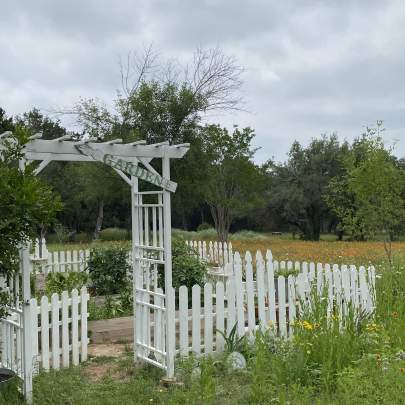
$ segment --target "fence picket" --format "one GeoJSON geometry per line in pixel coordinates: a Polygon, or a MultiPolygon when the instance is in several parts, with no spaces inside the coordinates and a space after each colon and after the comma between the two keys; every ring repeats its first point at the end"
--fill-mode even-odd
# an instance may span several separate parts
{"type": "Polygon", "coordinates": [[[41,358],[42,366],[47,372],[49,369],[49,312],[49,308],[48,299],[46,295],[41,298],[41,358]]]}
{"type": "Polygon", "coordinates": [[[194,285],[192,288],[192,349],[194,354],[199,355],[201,352],[201,312],[200,308],[201,296],[201,289],[199,285],[194,285]]]}
{"type": "Polygon", "coordinates": [[[337,308],[339,315],[343,315],[342,294],[341,272],[338,266],[339,265],[334,264],[333,267],[333,278],[334,296],[337,308]]]}
{"type": "Polygon", "coordinates": [[[236,322],[236,317],[235,294],[235,286],[234,279],[231,279],[227,281],[226,288],[227,310],[226,329],[227,335],[228,337],[233,327],[235,326],[236,322]]]}
{"type": "Polygon", "coordinates": [[[364,266],[360,266],[359,271],[359,280],[360,300],[360,305],[361,309],[367,311],[368,309],[368,290],[366,278],[366,271],[364,266]]]}
{"type": "Polygon", "coordinates": [[[79,351],[78,328],[78,293],[77,289],[72,290],[71,299],[72,304],[71,307],[72,317],[71,315],[72,323],[72,365],[79,365],[79,351]]]}
{"type": "Polygon", "coordinates": [[[255,322],[255,294],[253,286],[253,275],[252,260],[252,256],[248,250],[245,255],[246,268],[246,284],[247,304],[248,326],[249,333],[255,330],[256,323],[255,322]]]}
{"type": "Polygon", "coordinates": [[[60,366],[60,354],[59,339],[60,341],[59,332],[59,297],[57,293],[53,293],[51,297],[51,314],[52,336],[52,366],[54,370],[59,370],[60,366]]]}
{"type": "Polygon", "coordinates": [[[344,313],[347,314],[351,297],[350,278],[350,273],[346,265],[343,265],[341,269],[341,279],[343,295],[344,299],[343,304],[344,313]]]}
{"type": "Polygon", "coordinates": [[[278,279],[278,298],[279,320],[279,325],[280,335],[284,337],[285,337],[287,333],[286,324],[286,301],[285,290],[286,286],[285,281],[285,277],[283,276],[279,276],[278,279]]]}
{"type": "Polygon", "coordinates": [[[69,301],[68,303],[69,297],[67,291],[63,291],[61,296],[62,318],[62,363],[63,367],[68,367],[70,362],[69,349],[69,301]]]}
{"type": "Polygon", "coordinates": [[[268,284],[268,298],[269,316],[269,320],[272,325],[276,326],[276,311],[275,288],[275,279],[273,267],[273,261],[271,252],[268,250],[266,253],[267,270],[268,284]]]}
{"type": "Polygon", "coordinates": [[[81,320],[81,339],[80,337],[81,345],[81,361],[83,362],[87,360],[88,352],[87,354],[88,336],[87,338],[88,332],[88,328],[87,321],[88,317],[87,308],[87,290],[84,285],[81,290],[80,300],[81,320]]]}
{"type": "Polygon", "coordinates": [[[295,278],[293,275],[289,275],[288,278],[287,282],[288,286],[288,331],[290,336],[292,335],[293,331],[293,324],[296,318],[296,299],[295,282],[296,284],[295,278]]]}
{"type": "Polygon", "coordinates": [[[224,345],[224,339],[222,335],[219,331],[221,331],[223,334],[225,330],[224,325],[224,284],[221,282],[217,282],[215,290],[216,297],[215,301],[216,313],[216,344],[215,348],[217,352],[223,351],[224,345]]]}
{"type": "Polygon", "coordinates": [[[31,311],[31,315],[32,323],[31,321],[32,333],[32,353],[34,361],[34,367],[35,369],[38,362],[39,347],[38,346],[38,308],[37,299],[33,297],[30,301],[31,311]]]}
{"type": "Polygon", "coordinates": [[[256,275],[257,291],[258,313],[259,320],[261,328],[264,329],[266,323],[265,300],[265,293],[264,270],[264,263],[262,255],[260,251],[257,251],[256,256],[256,275]]]}
{"type": "Polygon", "coordinates": [[[213,310],[212,303],[212,287],[211,283],[206,283],[204,286],[204,345],[205,349],[203,353],[208,354],[212,353],[213,343],[213,329],[212,308],[213,310]]]}
{"type": "Polygon", "coordinates": [[[179,289],[179,323],[180,355],[183,356],[187,356],[189,351],[188,334],[188,290],[186,286],[181,286],[179,289]]]}
{"type": "Polygon", "coordinates": [[[244,295],[242,279],[242,265],[240,256],[238,252],[235,252],[234,259],[234,271],[235,287],[236,307],[237,325],[238,336],[244,336],[245,332],[244,306],[244,295]]]}

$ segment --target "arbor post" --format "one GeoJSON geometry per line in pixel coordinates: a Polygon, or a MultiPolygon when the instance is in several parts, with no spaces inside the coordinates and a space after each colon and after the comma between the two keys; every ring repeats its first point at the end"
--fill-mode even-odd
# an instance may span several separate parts
{"type": "MultiPolygon", "coordinates": [[[[165,265],[164,265],[166,309],[165,315],[166,321],[166,357],[167,377],[174,378],[175,337],[175,321],[175,305],[172,292],[172,257],[171,234],[171,198],[170,191],[164,189],[163,196],[164,222],[164,245],[165,265]]],[[[162,171],[163,177],[170,179],[170,159],[165,155],[162,160],[162,171]]]]}

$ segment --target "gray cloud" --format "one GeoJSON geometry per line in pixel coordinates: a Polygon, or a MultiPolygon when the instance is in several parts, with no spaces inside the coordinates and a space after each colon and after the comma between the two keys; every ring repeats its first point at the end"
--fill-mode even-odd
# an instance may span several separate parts
{"type": "Polygon", "coordinates": [[[56,2],[51,0],[27,1],[4,0],[2,4],[0,18],[0,104],[11,114],[19,114],[35,106],[47,110],[72,104],[80,97],[98,97],[110,105],[120,84],[118,63],[119,57],[153,42],[164,58],[176,58],[183,62],[189,60],[196,46],[220,46],[224,52],[235,56],[245,69],[243,93],[250,113],[221,114],[211,115],[207,119],[227,125],[248,125],[256,129],[256,145],[262,146],[257,156],[261,162],[272,156],[283,161],[293,140],[297,139],[307,145],[311,137],[336,131],[343,138],[353,139],[377,119],[384,119],[387,129],[385,136],[388,143],[396,142],[398,155],[405,155],[405,99],[405,83],[403,79],[405,64],[405,3],[399,1],[240,1],[147,1],[113,0],[56,2]]]}

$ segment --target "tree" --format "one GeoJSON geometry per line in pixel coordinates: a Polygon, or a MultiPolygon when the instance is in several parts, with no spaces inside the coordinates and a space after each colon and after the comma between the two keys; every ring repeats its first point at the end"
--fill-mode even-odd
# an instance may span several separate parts
{"type": "Polygon", "coordinates": [[[5,110],[0,107],[0,135],[5,132],[8,131],[13,131],[14,127],[14,125],[13,121],[11,117],[7,117],[5,110]]]}
{"type": "Polygon", "coordinates": [[[304,149],[296,140],[290,149],[288,161],[282,165],[269,161],[270,171],[271,191],[269,199],[269,207],[280,214],[293,228],[298,229],[303,239],[312,240],[319,240],[323,224],[327,220],[332,223],[330,210],[324,200],[323,196],[331,179],[342,172],[342,162],[341,158],[347,149],[347,144],[340,145],[336,135],[324,136],[320,139],[313,139],[308,147],[304,149]]]}
{"type": "Polygon", "coordinates": [[[125,63],[121,63],[121,88],[115,101],[115,110],[109,110],[103,102],[94,99],[80,100],[73,108],[62,113],[73,114],[86,133],[94,139],[103,139],[121,138],[126,142],[143,139],[150,143],[166,141],[173,143],[191,143],[191,149],[184,159],[172,163],[172,176],[180,185],[173,199],[174,219],[180,218],[183,226],[187,228],[188,223],[187,218],[193,211],[201,206],[203,199],[203,187],[208,163],[203,153],[203,139],[200,138],[198,129],[203,115],[211,111],[227,110],[240,108],[242,101],[239,95],[242,69],[238,67],[234,59],[225,55],[218,49],[197,49],[191,64],[182,68],[178,62],[161,62],[149,47],[140,57],[129,55],[125,63]]]}
{"type": "Polygon", "coordinates": [[[17,125],[23,127],[29,131],[31,135],[38,133],[42,133],[42,139],[55,139],[62,136],[67,134],[66,130],[61,124],[58,120],[54,120],[42,114],[39,109],[33,107],[33,109],[25,113],[21,116],[17,116],[15,120],[17,125]]]}
{"type": "MultiPolygon", "coordinates": [[[[38,225],[51,223],[56,213],[61,207],[59,198],[52,193],[51,189],[40,181],[32,172],[33,167],[29,164],[23,172],[18,166],[18,161],[23,157],[22,148],[28,137],[28,133],[17,125],[12,136],[2,141],[3,146],[0,152],[0,277],[11,277],[18,268],[18,249],[20,245],[32,239],[36,236],[38,225]]],[[[6,297],[3,290],[0,304],[5,304],[6,297]]],[[[5,316],[4,306],[0,312],[0,316],[5,316]]]]}
{"type": "Polygon", "coordinates": [[[234,219],[246,214],[255,207],[261,205],[265,178],[259,167],[255,165],[252,159],[256,150],[251,148],[251,142],[254,136],[254,131],[249,128],[240,129],[236,126],[231,134],[227,129],[216,125],[208,125],[202,129],[204,140],[204,151],[210,160],[206,177],[205,200],[209,206],[220,241],[227,241],[230,228],[234,219]]]}
{"type": "Polygon", "coordinates": [[[355,141],[351,150],[344,160],[346,173],[341,180],[336,180],[330,184],[331,193],[327,200],[330,207],[334,210],[341,220],[343,229],[354,238],[364,237],[373,238],[382,236],[384,247],[390,266],[392,265],[392,239],[397,234],[400,225],[405,219],[405,201],[404,197],[405,181],[405,172],[392,155],[390,150],[386,149],[380,135],[382,131],[382,121],[377,121],[377,128],[367,128],[367,132],[359,139],[355,141]],[[334,199],[333,196],[342,192],[347,198],[349,202],[344,202],[340,199],[334,199]]]}

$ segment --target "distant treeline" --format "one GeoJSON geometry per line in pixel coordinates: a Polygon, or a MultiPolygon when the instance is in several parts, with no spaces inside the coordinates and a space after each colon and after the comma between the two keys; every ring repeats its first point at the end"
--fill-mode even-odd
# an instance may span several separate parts
{"type": "MultiPolygon", "coordinates": [[[[257,165],[253,159],[255,151],[250,145],[255,133],[252,129],[235,127],[232,132],[217,125],[201,125],[197,117],[170,129],[155,127],[160,122],[150,117],[151,121],[125,131],[118,125],[94,139],[106,140],[121,137],[125,142],[144,138],[148,143],[166,140],[175,143],[191,142],[191,149],[184,159],[172,162],[172,177],[178,184],[178,188],[172,199],[172,215],[173,227],[189,230],[211,226],[216,228],[221,239],[227,239],[229,233],[244,229],[260,231],[289,231],[304,239],[318,241],[321,233],[335,233],[339,239],[346,233],[354,239],[366,239],[371,235],[361,217],[364,206],[358,203],[358,193],[369,194],[370,205],[383,190],[378,190],[379,184],[390,183],[397,191],[398,205],[403,206],[405,190],[403,179],[405,160],[394,157],[389,149],[384,148],[379,135],[382,130],[382,123],[378,122],[376,128],[369,128],[352,143],[340,142],[336,135],[314,138],[306,148],[297,141],[292,145],[286,162],[280,163],[270,160],[262,165],[257,165]],[[371,162],[376,168],[365,172],[367,164],[379,150],[382,161],[371,162]],[[363,173],[371,182],[370,186],[363,178],[362,189],[357,191],[356,184],[363,173]],[[380,169],[387,166],[388,173],[380,169]],[[377,179],[385,174],[389,177],[377,179]]],[[[60,224],[51,229],[40,229],[41,234],[63,232],[71,236],[86,233],[97,239],[102,228],[124,228],[129,230],[131,226],[130,194],[128,185],[107,166],[97,163],[52,162],[40,175],[61,197],[64,207],[58,218],[60,224]]],[[[32,133],[43,132],[43,139],[52,139],[65,135],[67,131],[60,122],[43,115],[39,110],[34,109],[18,117],[8,117],[5,111],[0,108],[0,133],[12,129],[17,125],[23,126],[32,133]]],[[[391,213],[386,214],[398,217],[394,225],[380,232],[390,232],[392,238],[403,229],[402,213],[391,213]]],[[[173,97],[178,99],[173,108],[180,108],[180,94],[174,92],[173,97]]],[[[84,134],[76,132],[75,137],[80,138],[84,134]]]]}

